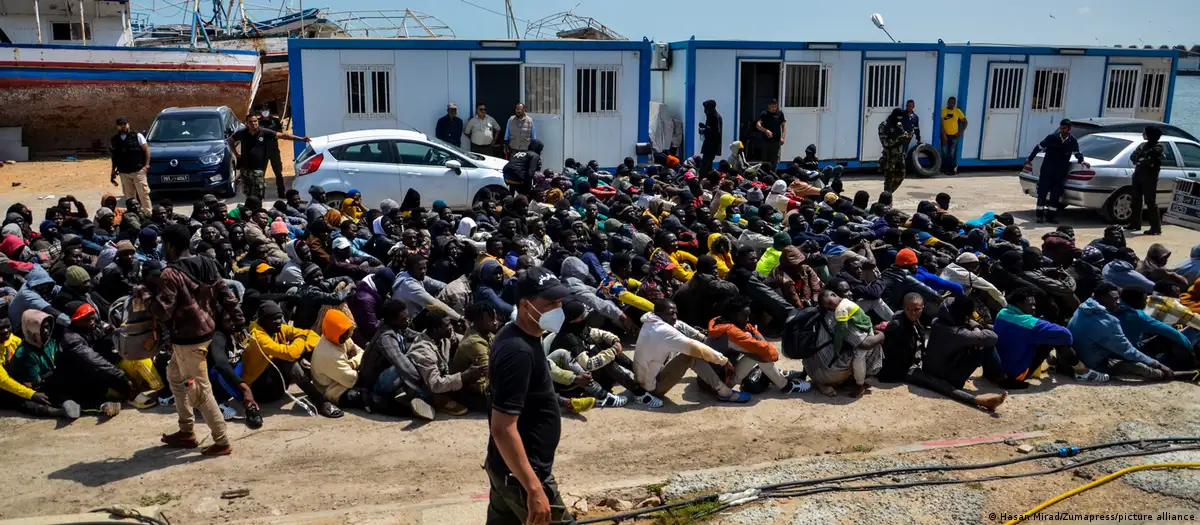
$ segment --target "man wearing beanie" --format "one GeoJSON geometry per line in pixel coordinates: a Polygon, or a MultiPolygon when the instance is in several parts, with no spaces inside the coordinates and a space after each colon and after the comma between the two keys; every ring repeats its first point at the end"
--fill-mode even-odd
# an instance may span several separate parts
{"type": "Polygon", "coordinates": [[[365,348],[374,336],[381,322],[377,314],[378,310],[391,296],[395,275],[393,269],[386,267],[382,267],[359,281],[354,294],[346,301],[357,326],[352,336],[355,343],[365,348]]]}
{"type": "Polygon", "coordinates": [[[329,403],[323,401],[323,393],[314,387],[299,362],[302,355],[313,351],[320,338],[316,332],[286,324],[280,304],[267,299],[258,307],[255,319],[249,326],[250,341],[243,355],[241,375],[244,381],[250,385],[255,400],[260,403],[271,403],[284,397],[289,384],[297,384],[309,399],[316,404],[321,414],[330,418],[335,411],[329,403]]]}
{"type": "Polygon", "coordinates": [[[756,268],[757,272],[765,278],[769,276],[774,269],[779,265],[782,252],[786,247],[791,245],[792,241],[790,235],[786,232],[778,232],[772,238],[773,244],[764,253],[759,259],[756,268]]]}
{"type": "Polygon", "coordinates": [[[930,306],[940,304],[942,298],[933,289],[920,282],[915,276],[918,265],[918,257],[912,249],[904,248],[897,253],[894,264],[881,272],[880,279],[885,283],[885,290],[882,297],[887,305],[894,311],[899,311],[903,309],[903,297],[910,293],[918,293],[926,300],[927,312],[930,306]]]}

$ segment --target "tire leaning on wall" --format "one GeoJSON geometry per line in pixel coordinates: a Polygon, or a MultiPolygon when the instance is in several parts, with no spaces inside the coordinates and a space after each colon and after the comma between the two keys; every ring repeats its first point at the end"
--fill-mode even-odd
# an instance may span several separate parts
{"type": "Polygon", "coordinates": [[[927,178],[935,176],[940,173],[942,161],[940,153],[937,149],[928,144],[923,143],[911,149],[906,155],[905,158],[908,171],[920,177],[927,178]],[[920,162],[921,156],[927,156],[931,161],[930,166],[923,166],[920,162]]]}

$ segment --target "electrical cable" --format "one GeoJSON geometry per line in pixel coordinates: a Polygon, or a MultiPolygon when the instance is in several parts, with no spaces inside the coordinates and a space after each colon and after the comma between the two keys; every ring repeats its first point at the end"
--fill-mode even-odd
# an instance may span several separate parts
{"type": "Polygon", "coordinates": [[[1178,463],[1144,464],[1120,470],[1114,473],[1076,488],[1052,498],[1025,512],[1019,517],[1005,523],[1004,525],[1016,525],[1031,516],[1059,502],[1090,489],[1107,483],[1130,473],[1143,470],[1160,469],[1191,468],[1200,468],[1200,462],[1184,462],[1178,463]]]}
{"type": "MultiPolygon", "coordinates": [[[[829,492],[848,491],[882,490],[923,486],[955,484],[1020,478],[1050,474],[1118,458],[1142,456],[1189,450],[1200,450],[1200,437],[1166,437],[1103,443],[1081,447],[1064,447],[1054,452],[1020,457],[988,463],[965,465],[937,465],[895,468],[809,480],[802,480],[762,486],[745,492],[752,493],[756,496],[728,503],[702,514],[706,516],[755,499],[768,497],[773,498],[798,497],[829,492]],[[989,476],[975,479],[953,480],[932,480],[894,484],[858,486],[813,486],[829,483],[877,477],[892,474],[908,474],[920,472],[938,472],[987,469],[1035,460],[1063,457],[1072,457],[1085,452],[1122,446],[1164,444],[1158,448],[1099,457],[1043,471],[989,476]],[[1173,443],[1196,443],[1196,445],[1184,447],[1169,447],[1173,443]],[[804,490],[785,490],[810,487],[804,490]]],[[[697,503],[717,501],[724,495],[719,493],[696,497],[655,507],[577,521],[580,525],[620,521],[697,503]]]]}

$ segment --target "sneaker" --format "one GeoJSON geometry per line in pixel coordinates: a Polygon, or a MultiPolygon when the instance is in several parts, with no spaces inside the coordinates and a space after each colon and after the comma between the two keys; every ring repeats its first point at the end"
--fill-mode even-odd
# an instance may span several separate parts
{"type": "Polygon", "coordinates": [[[410,408],[414,415],[423,419],[430,421],[434,419],[435,415],[433,407],[422,398],[417,397],[412,399],[409,403],[410,408]]]}
{"type": "Polygon", "coordinates": [[[193,449],[198,447],[198,443],[194,434],[181,432],[177,432],[172,434],[161,436],[161,442],[171,448],[193,449]]]}
{"type": "Polygon", "coordinates": [[[579,414],[587,411],[593,408],[596,403],[596,399],[591,397],[585,397],[583,398],[573,398],[569,400],[569,408],[572,413],[579,414]]]}
{"type": "Polygon", "coordinates": [[[442,405],[437,407],[437,410],[452,416],[464,416],[468,413],[468,409],[464,406],[452,400],[448,400],[442,405]]]}
{"type": "Polygon", "coordinates": [[[246,423],[247,427],[253,430],[261,428],[264,424],[263,416],[262,416],[260,408],[255,404],[253,404],[245,407],[246,423]]]}
{"type": "Polygon", "coordinates": [[[219,404],[219,407],[222,413],[222,416],[225,422],[236,420],[237,416],[237,411],[233,408],[225,404],[219,404]]]}
{"type": "Polygon", "coordinates": [[[1083,374],[1076,373],[1074,376],[1077,381],[1086,382],[1096,382],[1101,383],[1108,382],[1110,378],[1109,374],[1102,373],[1095,370],[1089,370],[1083,374]]]}
{"type": "Polygon", "coordinates": [[[654,409],[662,407],[664,404],[663,400],[647,392],[644,394],[635,398],[637,402],[649,408],[654,409]]]}
{"type": "Polygon", "coordinates": [[[230,444],[225,444],[221,445],[215,444],[201,449],[201,454],[208,457],[225,456],[230,455],[232,451],[232,448],[230,444]]]}
{"type": "Polygon", "coordinates": [[[1144,235],[1155,236],[1161,235],[1162,233],[1161,229],[1150,229],[1145,232],[1144,235]]]}
{"type": "Polygon", "coordinates": [[[717,396],[718,401],[736,404],[743,404],[748,403],[751,399],[751,395],[744,392],[736,391],[732,391],[729,396],[717,396]]]}
{"type": "Polygon", "coordinates": [[[67,417],[71,419],[78,419],[82,414],[81,408],[77,402],[70,400],[62,402],[62,408],[66,414],[67,417]]]}
{"type": "Polygon", "coordinates": [[[787,394],[803,393],[809,391],[813,386],[807,381],[791,381],[789,384],[781,389],[782,393],[787,394]]]}
{"type": "Polygon", "coordinates": [[[105,402],[100,405],[100,412],[105,416],[109,418],[115,417],[120,413],[121,409],[121,404],[118,402],[113,402],[105,402]]]}
{"type": "Polygon", "coordinates": [[[339,407],[328,401],[322,401],[318,406],[317,410],[320,415],[327,418],[334,419],[340,418],[344,416],[343,412],[339,407]]]}
{"type": "Polygon", "coordinates": [[[625,406],[629,400],[625,397],[616,395],[608,392],[607,395],[597,403],[600,408],[617,408],[625,406]]]}

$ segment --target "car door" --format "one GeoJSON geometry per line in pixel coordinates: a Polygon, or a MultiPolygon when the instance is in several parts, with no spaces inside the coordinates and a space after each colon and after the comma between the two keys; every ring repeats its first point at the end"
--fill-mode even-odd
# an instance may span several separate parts
{"type": "Polygon", "coordinates": [[[1200,146],[1189,142],[1178,141],[1174,143],[1178,151],[1180,162],[1182,166],[1182,176],[1190,180],[1195,180],[1200,182],[1200,146]]]}
{"type": "Polygon", "coordinates": [[[433,144],[410,140],[396,140],[394,144],[394,152],[402,184],[406,192],[411,188],[420,194],[422,206],[428,208],[435,200],[444,200],[451,208],[462,208],[469,204],[471,196],[467,195],[468,187],[467,171],[470,165],[461,157],[445,149],[433,144]],[[445,166],[446,162],[452,160],[459,162],[465,166],[457,172],[445,166]]]}
{"type": "Polygon", "coordinates": [[[349,187],[345,189],[357,189],[362,192],[365,204],[377,207],[382,200],[390,198],[398,201],[404,197],[398,167],[394,161],[394,152],[389,141],[385,139],[377,139],[351,143],[331,149],[334,157],[338,160],[337,165],[341,180],[349,187]]]}
{"type": "Polygon", "coordinates": [[[1175,179],[1185,176],[1176,149],[1171,146],[1182,146],[1182,144],[1171,141],[1163,141],[1164,151],[1163,162],[1156,189],[1159,197],[1157,202],[1162,203],[1170,200],[1169,195],[1173,191],[1175,179]]]}

